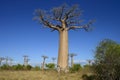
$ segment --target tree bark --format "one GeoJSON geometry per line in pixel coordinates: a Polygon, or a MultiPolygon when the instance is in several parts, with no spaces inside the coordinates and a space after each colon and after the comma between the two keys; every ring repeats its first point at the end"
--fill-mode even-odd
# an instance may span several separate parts
{"type": "Polygon", "coordinates": [[[59,45],[58,58],[58,65],[60,69],[60,70],[65,71],[68,67],[68,31],[69,30],[65,29],[59,32],[59,45]]]}

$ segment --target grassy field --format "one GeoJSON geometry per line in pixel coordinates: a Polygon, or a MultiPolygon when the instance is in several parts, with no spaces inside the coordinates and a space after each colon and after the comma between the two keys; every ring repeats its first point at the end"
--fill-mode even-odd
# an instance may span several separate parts
{"type": "Polygon", "coordinates": [[[85,74],[86,74],[86,73],[82,71],[75,73],[70,73],[64,74],[66,73],[60,73],[62,74],[55,72],[57,71],[0,71],[0,80],[82,80],[82,75],[85,74]]]}

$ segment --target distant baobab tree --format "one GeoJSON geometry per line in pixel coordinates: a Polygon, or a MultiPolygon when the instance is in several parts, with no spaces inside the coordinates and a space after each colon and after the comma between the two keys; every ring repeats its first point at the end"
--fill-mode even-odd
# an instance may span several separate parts
{"type": "Polygon", "coordinates": [[[57,65],[60,67],[61,71],[64,71],[68,69],[68,31],[73,30],[80,29],[84,29],[85,31],[89,31],[90,29],[90,25],[94,22],[92,21],[91,21],[86,24],[82,24],[82,21],[80,15],[81,17],[82,12],[77,5],[72,5],[74,6],[70,7],[65,4],[63,5],[58,7],[54,7],[52,10],[48,11],[43,10],[39,9],[36,9],[35,11],[35,15],[34,20],[36,20],[40,22],[42,24],[47,28],[49,28],[52,30],[50,31],[55,31],[55,30],[59,32],[59,44],[58,59],[57,65]]]}
{"type": "Polygon", "coordinates": [[[8,63],[9,59],[7,56],[5,59],[5,64],[8,65],[10,64],[8,63]]]}
{"type": "Polygon", "coordinates": [[[43,60],[42,66],[42,70],[44,70],[45,62],[46,58],[48,58],[48,56],[42,56],[43,60]]]}
{"type": "Polygon", "coordinates": [[[87,60],[89,66],[90,64],[91,66],[92,60],[88,59],[90,60],[87,60]]]}
{"type": "Polygon", "coordinates": [[[78,55],[74,53],[70,53],[69,55],[71,58],[71,66],[72,68],[74,64],[74,60],[73,57],[78,55]]]}
{"type": "Polygon", "coordinates": [[[0,67],[1,65],[3,60],[5,60],[5,58],[4,57],[0,57],[0,67]]]}
{"type": "Polygon", "coordinates": [[[10,60],[10,65],[11,67],[13,63],[13,59],[12,58],[8,59],[10,60]]]}
{"type": "Polygon", "coordinates": [[[53,63],[55,62],[56,58],[54,57],[52,57],[53,63]]]}
{"type": "Polygon", "coordinates": [[[30,59],[29,60],[27,55],[22,56],[24,57],[24,65],[27,66],[28,64],[28,62],[30,59]]]}

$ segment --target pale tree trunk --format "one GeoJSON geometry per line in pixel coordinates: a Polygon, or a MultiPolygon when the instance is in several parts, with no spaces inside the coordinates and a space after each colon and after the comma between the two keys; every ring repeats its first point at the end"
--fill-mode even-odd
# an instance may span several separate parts
{"type": "Polygon", "coordinates": [[[43,71],[44,69],[45,61],[45,57],[43,60],[42,69],[43,71]]]}
{"type": "Polygon", "coordinates": [[[59,46],[58,59],[58,65],[60,69],[60,70],[65,71],[68,67],[68,31],[69,30],[65,29],[59,32],[59,46]]]}
{"type": "Polygon", "coordinates": [[[73,57],[71,57],[71,66],[72,68],[74,64],[73,60],[73,57]]]}

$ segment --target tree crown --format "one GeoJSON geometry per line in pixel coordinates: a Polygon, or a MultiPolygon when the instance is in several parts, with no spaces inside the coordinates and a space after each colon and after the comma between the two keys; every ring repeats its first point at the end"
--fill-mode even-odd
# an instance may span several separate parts
{"type": "Polygon", "coordinates": [[[67,30],[71,30],[72,28],[72,30],[77,29],[85,29],[87,32],[90,28],[89,29],[90,25],[94,22],[92,21],[91,21],[84,25],[82,25],[81,14],[82,14],[82,10],[79,9],[78,5],[74,5],[71,7],[67,6],[69,5],[63,4],[65,5],[62,5],[58,7],[54,7],[52,10],[48,11],[43,10],[39,9],[36,9],[35,11],[35,15],[34,19],[38,21],[44,25],[45,26],[52,29],[53,31],[56,30],[60,31],[65,29],[66,28],[67,30]]]}

